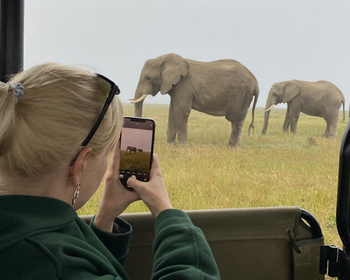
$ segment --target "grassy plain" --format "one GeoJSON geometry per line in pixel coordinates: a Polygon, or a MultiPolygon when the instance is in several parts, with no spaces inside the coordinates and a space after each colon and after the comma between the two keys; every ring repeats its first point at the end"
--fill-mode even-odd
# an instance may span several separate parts
{"type": "MultiPolygon", "coordinates": [[[[163,175],[174,207],[185,210],[196,209],[237,208],[277,206],[298,206],[305,209],[313,214],[321,224],[326,244],[332,244],[342,247],[338,236],[335,222],[340,144],[347,122],[348,116],[344,122],[341,112],[339,116],[338,127],[338,137],[334,139],[326,139],[322,137],[327,123],[322,119],[301,114],[297,128],[297,134],[283,133],[282,127],[286,110],[275,108],[271,111],[269,125],[266,135],[261,134],[264,112],[262,108],[257,108],[255,115],[255,131],[253,135],[248,136],[248,127],[251,121],[251,112],[249,112],[243,128],[241,148],[237,149],[230,149],[226,147],[230,133],[230,123],[223,117],[214,117],[192,110],[188,125],[188,142],[187,146],[167,145],[166,140],[168,105],[146,105],[144,107],[144,117],[153,118],[156,122],[155,151],[159,156],[163,175]]],[[[102,186],[92,199],[80,210],[78,214],[92,214],[96,213],[101,194],[102,186]]],[[[148,211],[142,202],[137,202],[129,206],[126,212],[143,212],[148,211]]],[[[129,104],[123,104],[125,115],[133,115],[133,106],[129,104]]]]}

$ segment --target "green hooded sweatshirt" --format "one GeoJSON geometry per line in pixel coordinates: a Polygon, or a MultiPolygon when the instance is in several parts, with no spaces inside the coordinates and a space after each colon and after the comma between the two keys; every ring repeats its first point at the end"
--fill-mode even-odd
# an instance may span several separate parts
{"type": "MultiPolygon", "coordinates": [[[[8,195],[0,197],[0,279],[5,280],[26,279],[24,280],[57,279],[71,280],[80,279],[87,279],[110,280],[129,279],[122,265],[128,253],[128,247],[132,232],[132,226],[120,218],[115,219],[114,229],[115,233],[109,233],[101,231],[94,225],[93,217],[89,226],[80,218],[69,204],[55,199],[41,197],[8,195]]],[[[201,230],[193,225],[186,213],[179,210],[169,209],[160,213],[155,222],[155,230],[154,251],[155,255],[152,279],[205,279],[212,280],[220,278],[216,262],[201,230]]]]}

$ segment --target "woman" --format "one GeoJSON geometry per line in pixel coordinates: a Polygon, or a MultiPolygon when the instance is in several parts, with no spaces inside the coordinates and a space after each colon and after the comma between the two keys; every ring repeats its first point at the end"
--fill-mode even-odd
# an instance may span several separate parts
{"type": "Polygon", "coordinates": [[[118,217],[130,203],[142,198],[155,218],[156,237],[154,242],[155,254],[152,279],[220,279],[217,265],[201,230],[193,226],[188,216],[182,211],[173,209],[165,187],[157,156],[153,160],[150,180],[147,184],[130,177],[128,184],[134,191],[125,189],[119,181],[119,147],[118,142],[122,124],[122,107],[118,98],[113,96],[119,93],[118,87],[106,77],[78,68],[46,63],[17,74],[8,84],[0,83],[0,279],[130,279],[121,265],[126,257],[132,232],[132,226],[118,217]],[[98,189],[108,165],[108,154],[114,153],[107,175],[98,212],[88,225],[79,218],[75,211],[84,205],[98,189]]]}

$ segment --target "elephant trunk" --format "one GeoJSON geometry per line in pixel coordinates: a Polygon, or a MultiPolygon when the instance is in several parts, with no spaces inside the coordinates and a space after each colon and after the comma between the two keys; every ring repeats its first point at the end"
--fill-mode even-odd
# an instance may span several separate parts
{"type": "Polygon", "coordinates": [[[139,85],[136,91],[133,99],[129,99],[130,102],[134,104],[134,113],[135,117],[142,117],[142,115],[143,103],[148,94],[144,94],[140,93],[143,91],[139,90],[139,85]]]}
{"type": "Polygon", "coordinates": [[[142,117],[143,101],[141,101],[139,102],[134,104],[134,113],[135,117],[142,117]]]}
{"type": "Polygon", "coordinates": [[[267,134],[266,133],[266,129],[267,131],[268,122],[270,113],[270,109],[269,111],[265,111],[264,118],[264,124],[262,132],[263,135],[267,134]]]}
{"type": "Polygon", "coordinates": [[[265,136],[268,125],[269,117],[271,110],[275,105],[276,103],[277,105],[276,100],[273,96],[273,91],[274,93],[273,87],[272,87],[269,92],[265,107],[264,122],[263,131],[262,129],[262,134],[265,136]]]}

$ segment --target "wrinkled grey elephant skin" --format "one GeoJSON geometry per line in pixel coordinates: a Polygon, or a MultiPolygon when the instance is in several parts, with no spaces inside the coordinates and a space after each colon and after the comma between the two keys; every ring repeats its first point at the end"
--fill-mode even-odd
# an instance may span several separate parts
{"type": "Polygon", "coordinates": [[[298,120],[301,112],[311,116],[323,117],[326,122],[327,126],[323,136],[328,137],[337,137],[337,125],[339,114],[339,109],[343,103],[343,121],[345,118],[345,101],[344,96],[340,90],[332,83],[325,81],[310,82],[306,81],[292,80],[273,84],[268,95],[265,108],[264,124],[262,134],[265,134],[267,129],[270,112],[273,106],[280,103],[287,103],[287,110],[283,127],[283,131],[286,132],[290,130],[292,133],[296,133],[298,120]]]}
{"type": "Polygon", "coordinates": [[[232,125],[232,130],[228,145],[231,146],[239,146],[241,139],[241,131],[250,105],[254,96],[255,96],[252,114],[252,120],[249,129],[254,128],[253,124],[254,120],[254,112],[259,93],[258,82],[252,73],[244,66],[237,61],[228,59],[209,62],[201,62],[183,58],[176,54],[168,54],[146,61],[143,67],[133,101],[135,104],[135,116],[142,117],[142,112],[143,98],[149,95],[155,96],[159,91],[163,94],[169,94],[171,99],[170,103],[168,120],[167,143],[174,143],[177,137],[180,143],[187,143],[187,128],[188,118],[192,109],[214,116],[224,116],[232,125]]]}

